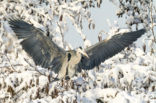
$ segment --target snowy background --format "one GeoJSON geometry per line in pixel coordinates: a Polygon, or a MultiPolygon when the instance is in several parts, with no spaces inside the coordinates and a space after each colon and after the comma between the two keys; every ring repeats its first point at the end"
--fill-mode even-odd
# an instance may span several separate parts
{"type": "MultiPolygon", "coordinates": [[[[156,43],[155,39],[156,35],[156,10],[155,1],[151,2],[150,0],[111,0],[107,1],[97,0],[0,0],[0,103],[113,103],[156,103],[156,43]],[[35,65],[31,58],[23,50],[18,40],[8,24],[8,19],[13,17],[20,18],[47,32],[47,36],[56,42],[61,47],[67,50],[73,49],[79,45],[86,47],[99,41],[97,39],[105,39],[105,37],[113,35],[120,32],[135,30],[145,27],[150,30],[131,46],[120,53],[102,63],[99,67],[89,71],[84,71],[68,81],[62,80],[55,82],[51,82],[52,78],[53,72],[35,65]],[[104,10],[103,9],[109,2],[117,9],[114,13],[118,19],[110,20],[111,19],[100,21],[104,24],[107,20],[107,30],[98,27],[99,20],[97,22],[98,17],[94,16],[96,13],[92,11],[104,10]],[[69,37],[78,43],[71,42],[69,37]],[[93,38],[97,40],[90,40],[93,38]]],[[[100,12],[107,14],[105,11],[100,12]]]]}

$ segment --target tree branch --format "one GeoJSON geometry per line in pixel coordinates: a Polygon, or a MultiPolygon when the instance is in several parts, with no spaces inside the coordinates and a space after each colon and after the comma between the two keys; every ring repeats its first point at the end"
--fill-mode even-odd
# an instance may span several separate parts
{"type": "Polygon", "coordinates": [[[151,9],[150,13],[151,25],[152,25],[151,28],[152,33],[154,40],[155,44],[156,43],[156,39],[154,35],[154,27],[153,14],[153,4],[152,0],[151,0],[150,7],[150,11],[151,9]]]}

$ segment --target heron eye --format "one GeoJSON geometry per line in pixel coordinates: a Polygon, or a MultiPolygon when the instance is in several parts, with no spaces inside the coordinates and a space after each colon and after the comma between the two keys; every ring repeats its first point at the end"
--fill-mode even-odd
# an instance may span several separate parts
{"type": "Polygon", "coordinates": [[[71,58],[71,54],[69,53],[68,53],[68,60],[69,62],[71,58]]]}

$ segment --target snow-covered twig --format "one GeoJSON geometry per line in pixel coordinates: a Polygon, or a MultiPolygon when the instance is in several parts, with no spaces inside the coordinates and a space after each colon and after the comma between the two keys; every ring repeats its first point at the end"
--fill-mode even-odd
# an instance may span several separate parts
{"type": "Polygon", "coordinates": [[[156,43],[156,39],[154,33],[154,27],[153,14],[153,4],[152,0],[151,0],[150,7],[150,13],[151,25],[152,25],[151,28],[152,33],[154,40],[155,44],[156,43]]]}
{"type": "Polygon", "coordinates": [[[60,33],[62,38],[63,48],[65,48],[65,46],[64,35],[62,31],[62,29],[59,23],[57,21],[58,28],[59,26],[60,33]]]}
{"type": "Polygon", "coordinates": [[[101,41],[102,41],[102,33],[107,34],[105,35],[109,35],[109,33],[108,33],[103,30],[101,30],[98,35],[98,40],[101,41]]]}
{"type": "Polygon", "coordinates": [[[4,53],[4,54],[8,61],[12,70],[12,71],[17,72],[14,68],[10,61],[9,56],[8,58],[7,54],[4,53]]]}

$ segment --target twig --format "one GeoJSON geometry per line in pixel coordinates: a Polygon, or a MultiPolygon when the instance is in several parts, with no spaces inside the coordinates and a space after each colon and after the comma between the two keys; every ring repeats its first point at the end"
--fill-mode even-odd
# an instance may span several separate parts
{"type": "MultiPolygon", "coordinates": [[[[14,67],[17,66],[24,66],[21,64],[20,64],[11,65],[14,67]]],[[[11,66],[5,66],[7,65],[3,66],[0,66],[0,68],[7,68],[11,66]]]]}
{"type": "Polygon", "coordinates": [[[6,56],[8,55],[4,53],[4,54],[6,57],[9,63],[12,70],[12,71],[17,72],[12,65],[8,56],[6,56]]]}
{"type": "Polygon", "coordinates": [[[32,65],[25,57],[24,60],[30,65],[28,66],[34,67],[34,65],[32,65]]]}
{"type": "Polygon", "coordinates": [[[152,0],[151,0],[150,7],[151,10],[150,15],[151,22],[152,26],[151,29],[154,40],[155,44],[156,43],[156,39],[154,35],[154,26],[153,19],[152,15],[153,17],[152,11],[153,13],[153,4],[152,0]]]}
{"type": "MultiPolygon", "coordinates": [[[[153,1],[151,0],[150,7],[151,12],[150,13],[151,24],[152,24],[151,30],[153,35],[154,41],[156,44],[156,39],[154,35],[154,27],[153,14],[152,15],[153,11],[153,1]]],[[[154,57],[155,58],[154,56],[153,56],[153,70],[155,67],[154,63],[155,61],[154,57]]],[[[154,50],[154,53],[153,54],[156,52],[154,50]]]]}
{"type": "Polygon", "coordinates": [[[99,42],[100,41],[102,41],[102,33],[103,33],[107,35],[108,35],[104,40],[107,41],[109,39],[109,33],[104,31],[105,30],[101,30],[98,35],[99,42]]]}
{"type": "Polygon", "coordinates": [[[63,45],[64,49],[65,48],[64,35],[61,28],[60,24],[57,22],[58,27],[59,27],[62,39],[63,45]]]}
{"type": "Polygon", "coordinates": [[[86,41],[86,37],[82,32],[81,27],[79,27],[77,23],[76,24],[75,19],[73,15],[68,15],[67,13],[67,16],[71,19],[72,23],[74,26],[76,30],[81,37],[84,43],[85,39],[86,41]]]}
{"type": "Polygon", "coordinates": [[[103,30],[102,29],[99,33],[99,35],[102,35],[103,32],[105,34],[108,35],[110,34],[108,33],[103,30]]]}

